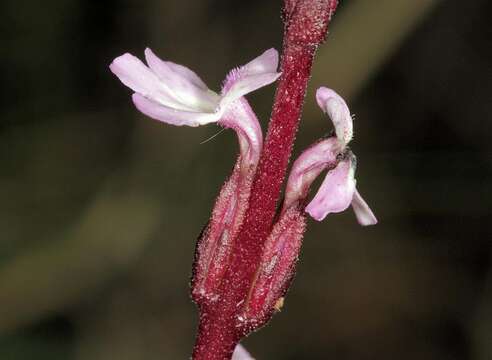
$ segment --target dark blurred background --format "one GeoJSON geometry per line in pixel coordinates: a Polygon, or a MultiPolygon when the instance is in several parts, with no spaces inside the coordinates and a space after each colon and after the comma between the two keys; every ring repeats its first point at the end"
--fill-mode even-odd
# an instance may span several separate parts
{"type": "MultiPolygon", "coordinates": [[[[219,129],[213,125],[197,128],[173,127],[144,118],[131,104],[130,93],[107,69],[113,58],[127,51],[141,57],[147,45],[163,58],[191,67],[216,91],[229,68],[245,63],[269,47],[281,48],[280,1],[174,0],[47,1],[1,0],[0,65],[1,92],[0,145],[0,359],[152,360],[188,358],[192,349],[197,313],[188,296],[188,281],[196,236],[207,219],[217,193],[236,157],[236,137],[229,130],[201,145],[219,129]]],[[[329,131],[329,123],[314,103],[314,89],[325,84],[345,96],[356,116],[354,150],[358,157],[358,186],[381,222],[373,228],[360,228],[351,212],[330,216],[320,224],[311,221],[305,240],[298,272],[282,312],[265,328],[244,341],[257,359],[457,359],[492,360],[491,182],[492,163],[490,107],[492,88],[492,3],[485,0],[354,0],[342,1],[327,42],[318,51],[295,154],[329,131]]],[[[249,96],[266,130],[274,89],[272,85],[249,96]]]]}

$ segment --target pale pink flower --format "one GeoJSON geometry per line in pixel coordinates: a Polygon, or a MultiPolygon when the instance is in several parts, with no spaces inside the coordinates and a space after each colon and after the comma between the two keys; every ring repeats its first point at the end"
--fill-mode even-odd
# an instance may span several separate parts
{"type": "Polygon", "coordinates": [[[333,123],[335,132],[335,136],[322,140],[312,146],[302,153],[294,163],[287,184],[284,205],[284,210],[306,198],[310,187],[315,178],[324,170],[328,170],[327,174],[317,193],[304,210],[315,219],[321,221],[330,213],[337,213],[343,211],[352,205],[358,221],[361,225],[372,225],[377,223],[376,217],[356,189],[356,181],[354,177],[356,164],[355,157],[347,146],[353,136],[353,121],[346,102],[333,90],[323,87],[317,90],[316,98],[319,106],[329,116],[333,123]]]}
{"type": "Polygon", "coordinates": [[[238,133],[242,154],[253,162],[257,160],[261,151],[262,141],[262,132],[256,116],[243,96],[275,81],[281,74],[277,72],[278,62],[278,52],[274,49],[270,49],[250,62],[229,72],[224,81],[220,94],[209,89],[199,76],[187,67],[159,59],[148,47],[145,51],[146,65],[136,57],[128,53],[116,58],[110,66],[111,71],[127,86],[134,91],[132,98],[135,105],[142,113],[154,119],[173,125],[199,126],[214,122],[226,127],[232,128],[238,133]]]}

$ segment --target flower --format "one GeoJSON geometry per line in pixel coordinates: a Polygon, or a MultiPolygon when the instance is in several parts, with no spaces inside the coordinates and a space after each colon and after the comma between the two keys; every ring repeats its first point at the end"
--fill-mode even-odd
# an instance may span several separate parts
{"type": "Polygon", "coordinates": [[[352,205],[358,222],[362,225],[372,225],[377,223],[377,219],[367,204],[356,189],[356,181],[354,177],[356,165],[356,158],[347,146],[353,136],[353,122],[346,102],[334,91],[325,87],[317,89],[316,97],[318,105],[332,120],[335,130],[335,136],[324,139],[315,144],[302,153],[294,163],[287,184],[283,211],[294,205],[298,204],[306,198],[311,184],[323,170],[328,169],[327,174],[317,193],[305,208],[306,212],[316,220],[321,221],[330,213],[337,213],[343,211],[352,205]]]}
{"type": "Polygon", "coordinates": [[[248,63],[230,71],[224,81],[220,94],[209,89],[196,73],[184,66],[159,59],[148,47],[145,51],[146,65],[136,57],[128,53],[116,58],[110,66],[111,71],[127,86],[134,91],[132,98],[137,109],[152,118],[173,125],[185,125],[193,127],[215,122],[224,127],[234,129],[239,139],[240,154],[231,175],[222,188],[216,200],[210,220],[199,237],[193,270],[192,295],[196,302],[215,300],[217,288],[227,268],[227,259],[232,248],[233,241],[238,233],[247,209],[253,179],[262,149],[263,141],[262,131],[257,118],[244,96],[253,91],[274,82],[281,74],[277,72],[278,62],[278,52],[274,49],[270,49],[248,63]]]}
{"type": "Polygon", "coordinates": [[[134,91],[132,98],[135,105],[141,112],[154,119],[173,125],[197,126],[215,122],[224,127],[234,129],[239,139],[240,154],[232,173],[223,186],[216,200],[210,220],[199,238],[194,266],[195,275],[193,279],[192,293],[195,299],[204,298],[211,302],[215,297],[217,288],[227,267],[226,259],[229,254],[234,239],[237,235],[246,211],[253,179],[263,144],[263,135],[257,118],[244,96],[249,93],[276,80],[281,75],[277,72],[278,62],[278,54],[276,50],[270,49],[248,63],[230,71],[224,81],[220,94],[209,89],[196,73],[183,66],[159,59],[149,48],[145,50],[146,65],[136,57],[128,53],[116,58],[110,66],[111,71],[127,86],[134,91]]]}
{"type": "Polygon", "coordinates": [[[243,96],[273,82],[281,75],[277,72],[278,62],[278,52],[274,49],[270,49],[248,63],[229,72],[224,81],[220,95],[209,89],[196,73],[184,66],[159,59],[148,47],[145,51],[147,66],[136,57],[128,53],[117,57],[110,65],[111,71],[119,78],[122,83],[134,91],[132,98],[136,108],[149,117],[169,124],[178,126],[185,125],[193,127],[215,122],[225,127],[232,128],[238,133],[242,152],[245,157],[250,157],[252,162],[256,161],[261,151],[262,141],[262,134],[257,118],[243,96]]]}
{"type": "Polygon", "coordinates": [[[148,47],[144,53],[148,67],[136,57],[127,53],[115,59],[110,66],[111,71],[127,86],[136,92],[132,97],[137,108],[145,114],[155,119],[174,125],[181,125],[196,126],[219,121],[229,105],[236,100],[249,93],[273,82],[281,75],[276,72],[278,64],[278,52],[271,48],[247,64],[229,72],[226,78],[220,95],[209,89],[201,79],[191,70],[181,65],[159,59],[148,47]]]}

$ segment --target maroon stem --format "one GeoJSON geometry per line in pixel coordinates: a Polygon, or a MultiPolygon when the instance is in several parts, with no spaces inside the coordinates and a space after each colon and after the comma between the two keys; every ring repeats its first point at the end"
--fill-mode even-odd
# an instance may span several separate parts
{"type": "Polygon", "coordinates": [[[247,326],[241,326],[241,320],[238,316],[239,305],[247,297],[254,275],[260,261],[264,242],[270,233],[293,145],[299,122],[306,89],[310,75],[314,55],[317,47],[324,39],[329,21],[337,6],[337,0],[285,0],[284,9],[284,21],[285,25],[281,64],[282,75],[279,81],[268,131],[263,150],[253,184],[251,196],[242,229],[234,244],[229,266],[219,291],[220,295],[216,303],[209,307],[201,307],[200,312],[200,321],[193,359],[208,360],[229,360],[234,347],[241,338],[260,327],[263,323],[247,326]]]}
{"type": "Polygon", "coordinates": [[[231,359],[235,347],[239,340],[235,331],[229,324],[228,318],[222,316],[218,313],[201,308],[200,311],[200,319],[197,338],[193,351],[193,360],[214,360],[231,359]]]}

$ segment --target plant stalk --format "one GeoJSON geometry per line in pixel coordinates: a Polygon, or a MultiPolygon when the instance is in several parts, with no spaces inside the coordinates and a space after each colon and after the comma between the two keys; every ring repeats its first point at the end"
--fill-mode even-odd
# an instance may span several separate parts
{"type": "Polygon", "coordinates": [[[268,131],[254,180],[248,209],[240,232],[234,243],[227,270],[220,287],[218,299],[212,304],[200,307],[200,322],[193,356],[194,360],[227,360],[231,358],[233,349],[243,337],[263,326],[269,319],[271,315],[253,322],[245,322],[241,305],[246,301],[261,258],[264,243],[271,230],[293,146],[298,126],[314,56],[318,45],[324,41],[328,25],[337,5],[337,0],[284,0],[284,35],[280,69],[282,73],[277,89],[268,131]]]}

